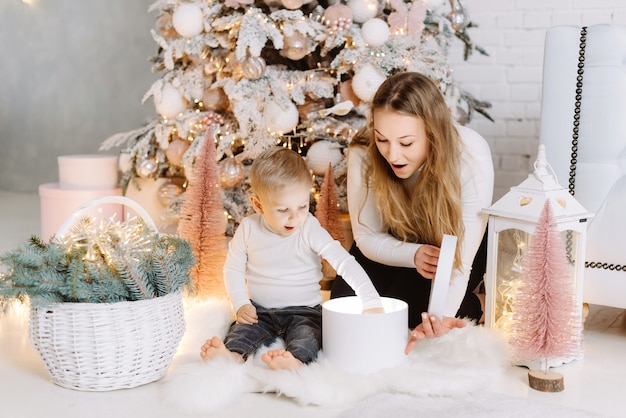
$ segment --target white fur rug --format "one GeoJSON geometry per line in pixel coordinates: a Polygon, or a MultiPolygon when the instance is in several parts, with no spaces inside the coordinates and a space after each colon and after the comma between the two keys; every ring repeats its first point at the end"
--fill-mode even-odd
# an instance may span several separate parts
{"type": "Polygon", "coordinates": [[[276,392],[302,405],[335,406],[352,406],[380,394],[400,394],[412,397],[459,397],[482,392],[492,385],[496,385],[510,363],[505,345],[494,331],[481,327],[469,325],[462,329],[457,329],[442,338],[418,342],[403,365],[364,376],[349,374],[333,368],[321,351],[317,361],[296,371],[283,370],[279,371],[270,370],[259,358],[263,350],[244,364],[220,359],[205,363],[199,357],[200,345],[212,335],[224,336],[232,319],[228,303],[222,299],[203,302],[187,302],[187,331],[167,377],[161,381],[164,402],[191,413],[204,413],[223,408],[234,402],[246,392],[276,392]]]}

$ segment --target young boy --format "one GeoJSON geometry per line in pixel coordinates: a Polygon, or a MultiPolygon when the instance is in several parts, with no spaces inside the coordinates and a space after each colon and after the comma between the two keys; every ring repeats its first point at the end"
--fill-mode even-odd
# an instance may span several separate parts
{"type": "Polygon", "coordinates": [[[315,360],[321,347],[321,298],[319,282],[322,278],[321,259],[325,259],[350,285],[362,300],[364,313],[383,312],[382,301],[366,273],[350,254],[324,229],[309,211],[309,202],[312,183],[311,175],[304,159],[292,150],[280,147],[273,147],[258,156],[252,164],[250,178],[253,194],[250,199],[256,213],[245,218],[237,229],[230,243],[224,267],[225,285],[237,317],[223,341],[214,336],[201,346],[201,358],[206,361],[219,356],[232,358],[243,361],[261,347],[270,345],[278,337],[283,337],[286,346],[285,350],[270,350],[261,358],[271,369],[294,369],[315,360]]]}

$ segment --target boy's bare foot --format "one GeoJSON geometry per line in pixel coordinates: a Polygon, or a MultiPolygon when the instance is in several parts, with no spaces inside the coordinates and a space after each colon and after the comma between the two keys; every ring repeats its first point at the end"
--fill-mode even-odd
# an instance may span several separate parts
{"type": "Polygon", "coordinates": [[[303,363],[299,360],[293,356],[293,354],[288,351],[284,350],[270,350],[262,355],[262,359],[270,368],[274,370],[287,369],[296,369],[300,367],[303,363]]]}
{"type": "Polygon", "coordinates": [[[215,336],[206,341],[201,347],[200,354],[201,358],[205,361],[208,361],[218,357],[229,359],[233,359],[237,361],[242,361],[241,355],[237,353],[232,352],[228,350],[221,339],[215,336]]]}

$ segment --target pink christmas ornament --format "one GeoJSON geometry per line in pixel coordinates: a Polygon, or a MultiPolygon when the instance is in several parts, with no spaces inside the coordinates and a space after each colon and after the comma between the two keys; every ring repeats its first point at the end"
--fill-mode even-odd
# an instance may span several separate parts
{"type": "Polygon", "coordinates": [[[334,31],[346,30],[352,25],[353,17],[352,10],[347,5],[341,4],[336,4],[328,7],[325,11],[323,20],[327,27],[334,31]]]}
{"type": "Polygon", "coordinates": [[[300,8],[304,3],[304,1],[302,0],[281,0],[282,5],[286,8],[292,10],[296,10],[300,8]]]}
{"type": "Polygon", "coordinates": [[[390,0],[390,4],[394,12],[390,13],[387,19],[390,27],[391,33],[402,34],[411,34],[415,39],[419,39],[424,28],[424,21],[426,17],[426,6],[423,0],[415,0],[412,4],[410,10],[404,2],[403,0],[390,0]]]}
{"type": "Polygon", "coordinates": [[[188,149],[190,145],[188,141],[180,139],[175,139],[170,143],[168,144],[168,148],[166,149],[165,154],[170,164],[177,166],[181,164],[183,157],[185,153],[188,149]]]}

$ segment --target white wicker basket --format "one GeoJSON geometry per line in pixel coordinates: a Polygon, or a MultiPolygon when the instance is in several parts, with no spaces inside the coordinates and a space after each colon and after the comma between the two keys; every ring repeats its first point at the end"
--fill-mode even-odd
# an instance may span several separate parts
{"type": "MultiPolygon", "coordinates": [[[[182,290],[168,295],[146,300],[111,303],[59,303],[31,308],[29,333],[30,339],[55,384],[67,388],[86,391],[104,391],[135,387],[158,380],[165,375],[185,331],[185,321],[182,300],[182,290]]],[[[120,203],[130,206],[155,229],[154,224],[145,211],[133,201],[123,197],[116,196],[93,200],[74,212],[79,213],[89,207],[104,203],[120,203]]],[[[58,230],[63,233],[68,229],[65,224],[58,230]]]]}

